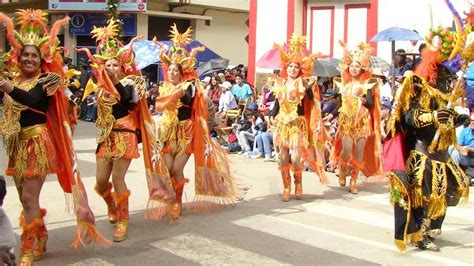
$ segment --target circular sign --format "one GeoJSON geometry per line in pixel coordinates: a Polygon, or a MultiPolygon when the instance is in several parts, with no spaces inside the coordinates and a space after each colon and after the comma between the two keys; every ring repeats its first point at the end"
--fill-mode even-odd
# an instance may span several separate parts
{"type": "Polygon", "coordinates": [[[79,14],[74,14],[71,18],[70,22],[71,26],[75,28],[79,28],[83,27],[85,23],[85,19],[83,15],[79,14]]]}

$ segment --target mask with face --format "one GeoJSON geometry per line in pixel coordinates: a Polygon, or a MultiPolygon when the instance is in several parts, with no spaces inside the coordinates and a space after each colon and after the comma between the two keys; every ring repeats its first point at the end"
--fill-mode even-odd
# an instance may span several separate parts
{"type": "Polygon", "coordinates": [[[449,93],[453,91],[452,83],[457,79],[457,78],[456,74],[443,65],[438,65],[438,69],[437,74],[438,74],[436,82],[435,88],[439,89],[441,92],[445,93],[449,93]]]}

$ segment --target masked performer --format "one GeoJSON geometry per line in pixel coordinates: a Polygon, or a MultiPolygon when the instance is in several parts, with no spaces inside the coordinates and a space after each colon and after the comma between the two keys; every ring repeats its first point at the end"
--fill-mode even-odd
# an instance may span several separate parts
{"type": "MultiPolygon", "coordinates": [[[[446,212],[447,206],[455,206],[461,198],[467,199],[469,190],[468,184],[469,180],[463,171],[449,156],[448,147],[456,143],[455,128],[470,119],[467,115],[460,115],[451,108],[451,104],[464,94],[458,82],[453,91],[452,85],[460,65],[459,47],[463,47],[464,34],[461,20],[455,15],[456,31],[440,28],[432,31],[431,36],[439,36],[443,44],[438,47],[433,46],[431,38],[427,39],[428,49],[424,50],[421,61],[414,74],[406,78],[395,100],[395,108],[388,125],[393,141],[403,139],[390,150],[399,152],[391,152],[385,155],[385,169],[394,171],[390,174],[390,181],[391,201],[395,209],[395,244],[402,251],[406,251],[409,236],[419,249],[437,251],[441,250],[433,242],[436,235],[440,233],[441,228],[446,212]]],[[[472,45],[462,53],[465,67],[472,59],[474,53],[472,45]]]]}
{"type": "Polygon", "coordinates": [[[184,47],[190,42],[191,28],[181,34],[174,25],[170,30],[173,44],[168,51],[162,47],[160,57],[165,75],[165,81],[159,89],[159,96],[156,100],[156,107],[155,111],[164,113],[158,125],[158,140],[167,170],[163,174],[171,177],[176,197],[176,201],[171,210],[172,219],[178,219],[181,214],[183,189],[188,180],[184,175],[183,170],[191,154],[194,153],[195,163],[195,186],[196,194],[194,202],[191,206],[197,212],[208,212],[213,206],[232,204],[241,197],[241,190],[236,184],[229,171],[229,163],[222,149],[210,135],[208,123],[208,107],[204,93],[204,89],[200,87],[200,83],[194,70],[196,62],[195,56],[197,52],[202,51],[203,47],[194,48],[190,53],[184,47]]]}
{"type": "Polygon", "coordinates": [[[317,78],[312,76],[312,72],[316,58],[316,54],[310,54],[305,50],[306,42],[306,37],[293,34],[290,39],[288,45],[276,47],[280,50],[281,77],[273,80],[272,90],[277,100],[271,112],[271,116],[276,118],[277,124],[274,139],[274,144],[280,148],[280,167],[284,189],[282,195],[282,201],[289,201],[291,190],[291,182],[290,169],[294,172],[295,194],[296,199],[302,199],[302,183],[303,159],[307,161],[319,177],[322,183],[327,183],[324,167],[324,159],[322,149],[325,140],[329,138],[327,133],[321,125],[321,114],[319,100],[319,89],[316,84],[317,78]]]}
{"type": "Polygon", "coordinates": [[[8,69],[11,80],[0,77],[0,90],[7,94],[4,104],[4,120],[0,124],[0,131],[4,138],[9,159],[7,174],[13,175],[23,209],[19,222],[23,230],[21,253],[19,265],[31,265],[33,260],[40,259],[46,248],[48,233],[44,221],[47,209],[40,208],[39,195],[47,174],[56,173],[63,190],[67,193],[72,193],[78,224],[75,246],[97,239],[102,243],[108,242],[95,231],[94,217],[87,203],[87,196],[79,176],[76,159],[72,145],[70,120],[68,114],[68,100],[64,93],[65,86],[64,75],[62,68],[62,59],[59,53],[57,34],[62,26],[67,24],[68,18],[57,21],[49,33],[47,29],[47,14],[40,10],[19,10],[17,16],[18,32],[14,31],[13,21],[0,12],[0,22],[5,24],[7,31],[7,39],[11,46],[8,56],[8,69]]]}
{"type": "Polygon", "coordinates": [[[369,54],[372,48],[367,44],[361,43],[355,51],[349,51],[343,43],[344,54],[341,60],[341,67],[343,70],[342,77],[333,79],[336,88],[341,95],[342,102],[339,112],[338,124],[333,151],[333,159],[339,164],[339,183],[341,187],[346,187],[346,176],[350,174],[350,192],[354,194],[358,194],[357,181],[360,170],[366,176],[382,177],[383,175],[381,162],[382,158],[380,122],[380,98],[378,88],[379,83],[377,79],[371,78],[369,54]]]}

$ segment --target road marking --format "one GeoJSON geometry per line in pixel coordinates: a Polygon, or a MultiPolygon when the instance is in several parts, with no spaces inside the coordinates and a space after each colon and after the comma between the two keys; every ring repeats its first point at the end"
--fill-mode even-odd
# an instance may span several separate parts
{"type": "Polygon", "coordinates": [[[73,264],[69,264],[72,266],[91,266],[91,265],[95,266],[102,265],[107,266],[116,265],[99,258],[89,258],[75,263],[73,264]]]}
{"type": "MultiPolygon", "coordinates": [[[[356,222],[390,230],[393,231],[394,218],[393,214],[391,215],[369,211],[367,211],[353,207],[347,207],[323,202],[321,203],[313,203],[303,204],[302,206],[307,212],[326,215],[329,216],[347,220],[352,222],[356,222]]],[[[470,224],[460,224],[455,227],[446,225],[443,225],[442,229],[443,235],[439,238],[441,239],[461,244],[472,242],[474,237],[474,233],[469,231],[462,230],[473,226],[470,224]]]]}
{"type": "MultiPolygon", "coordinates": [[[[381,264],[407,264],[407,254],[401,254],[395,246],[363,238],[353,236],[333,231],[302,224],[277,217],[260,214],[234,221],[234,224],[287,239],[330,251],[368,261],[381,264]],[[346,244],[340,244],[346,242],[346,244]]],[[[427,260],[431,261],[436,264],[461,265],[472,265],[464,262],[433,255],[426,252],[416,253],[409,252],[410,260],[410,264],[427,264],[427,260]]]]}
{"type": "MultiPolygon", "coordinates": [[[[393,229],[394,218],[393,215],[389,215],[370,211],[368,211],[353,207],[348,207],[322,202],[318,203],[312,203],[302,204],[303,208],[312,213],[322,214],[338,218],[345,219],[375,226],[388,229],[393,229]]],[[[443,231],[447,232],[459,230],[461,228],[455,228],[448,226],[443,226],[443,231]]],[[[466,227],[471,227],[471,225],[466,225],[466,227]]]]}
{"type": "MultiPolygon", "coordinates": [[[[473,197],[470,196],[468,205],[461,203],[455,207],[448,207],[447,212],[447,216],[453,217],[470,220],[474,220],[474,213],[472,207],[472,201],[473,197]]],[[[357,197],[356,200],[359,200],[376,204],[381,205],[391,206],[388,195],[386,194],[375,194],[373,195],[357,197]]]]}
{"type": "Polygon", "coordinates": [[[219,241],[210,239],[191,233],[187,233],[152,243],[151,245],[165,251],[203,265],[263,265],[289,265],[276,260],[238,248],[229,245],[219,241]]]}

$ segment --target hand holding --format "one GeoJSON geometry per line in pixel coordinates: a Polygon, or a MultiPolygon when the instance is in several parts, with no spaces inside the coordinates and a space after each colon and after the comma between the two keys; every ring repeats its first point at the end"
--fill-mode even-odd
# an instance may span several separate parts
{"type": "Polygon", "coordinates": [[[441,109],[433,112],[436,120],[441,124],[447,124],[452,123],[453,119],[455,115],[454,110],[450,109],[441,109]]]}

